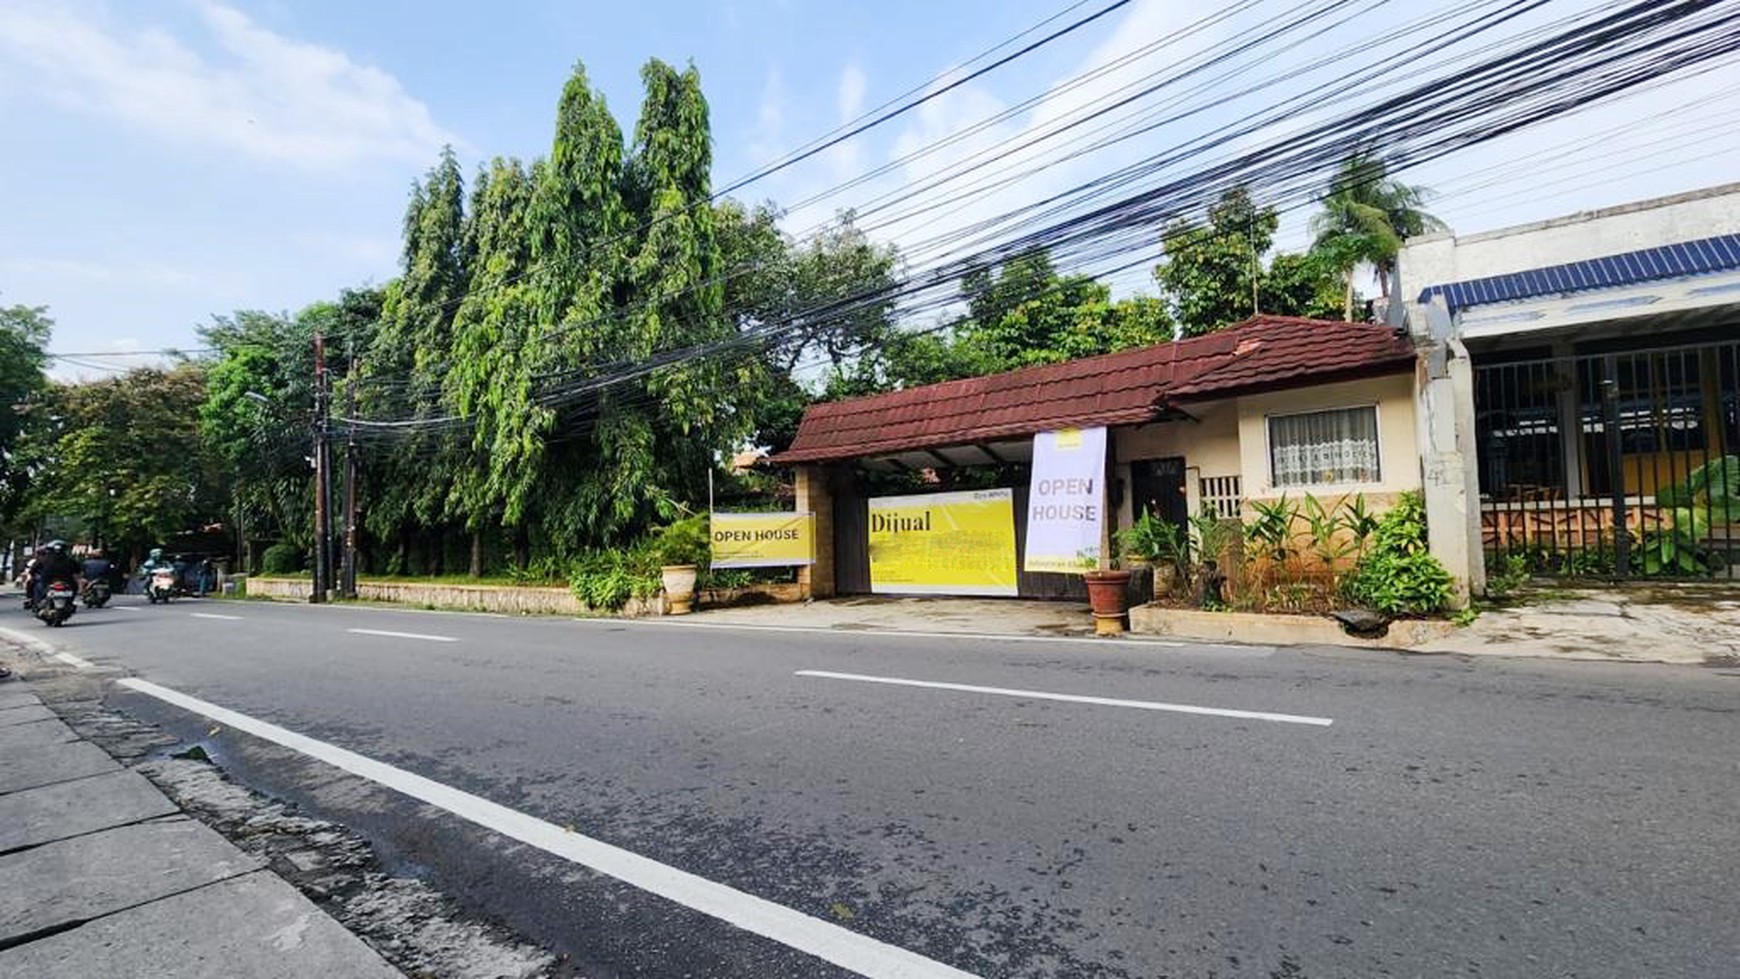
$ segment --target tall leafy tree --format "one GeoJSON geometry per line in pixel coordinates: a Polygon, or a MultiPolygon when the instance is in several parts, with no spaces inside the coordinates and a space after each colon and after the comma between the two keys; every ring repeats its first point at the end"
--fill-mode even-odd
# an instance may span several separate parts
{"type": "MultiPolygon", "coordinates": [[[[532,268],[531,235],[527,221],[537,177],[516,160],[497,158],[475,180],[469,216],[471,279],[454,324],[454,366],[447,379],[450,397],[459,413],[472,419],[472,463],[456,473],[452,488],[455,510],[464,514],[467,527],[476,537],[495,517],[516,530],[525,526],[543,456],[543,440],[553,413],[536,402],[533,372],[524,359],[539,341],[539,296],[528,276],[532,268]]],[[[474,572],[479,563],[474,545],[474,572]]]]}
{"type": "MultiPolygon", "coordinates": [[[[539,335],[526,341],[519,366],[528,380],[546,384],[592,377],[619,360],[623,341],[618,308],[626,280],[623,267],[630,221],[623,199],[624,146],[621,130],[601,95],[591,87],[583,66],[577,64],[560,98],[551,154],[541,167],[534,167],[536,179],[528,214],[539,335]]],[[[537,457],[525,460],[536,466],[538,521],[553,550],[564,553],[598,537],[616,521],[598,518],[619,504],[598,486],[608,478],[598,470],[608,464],[562,428],[576,419],[559,419],[551,412],[538,432],[537,457]]]]}
{"type": "Polygon", "coordinates": [[[312,483],[306,456],[310,448],[314,375],[310,320],[246,310],[216,319],[199,333],[215,354],[206,366],[206,395],[198,414],[202,440],[213,461],[229,475],[233,522],[244,537],[284,540],[305,547],[312,543],[312,483]]]}
{"type": "Polygon", "coordinates": [[[1232,188],[1210,209],[1204,223],[1181,220],[1169,225],[1163,237],[1166,258],[1153,271],[1163,299],[1176,320],[1180,337],[1210,333],[1260,313],[1323,318],[1339,312],[1341,278],[1331,257],[1316,248],[1307,254],[1270,253],[1280,217],[1274,207],[1259,207],[1244,188],[1232,188]]]}
{"type": "MultiPolygon", "coordinates": [[[[404,222],[403,272],[385,291],[380,323],[362,367],[362,389],[368,410],[384,416],[429,419],[450,415],[451,406],[445,396],[444,377],[452,362],[452,322],[468,283],[463,178],[455,154],[449,147],[421,182],[414,186],[404,222]]],[[[402,551],[414,531],[423,528],[425,548],[432,564],[440,564],[440,525],[449,516],[447,483],[426,477],[430,471],[452,470],[464,461],[463,444],[450,430],[414,430],[395,445],[382,480],[365,517],[371,532],[384,539],[399,538],[402,551]]]]}
{"type": "Polygon", "coordinates": [[[1264,255],[1269,251],[1280,222],[1274,207],[1258,207],[1244,187],[1230,189],[1208,210],[1206,223],[1198,224],[1183,219],[1168,226],[1163,237],[1165,257],[1153,273],[1183,337],[1209,333],[1245,319],[1260,310],[1260,285],[1264,255]]]}
{"type": "Polygon", "coordinates": [[[778,228],[779,211],[769,203],[750,208],[727,199],[716,206],[715,226],[720,248],[726,314],[737,334],[771,336],[759,349],[760,355],[740,362],[751,371],[749,380],[736,388],[736,407],[753,417],[752,441],[777,451],[790,444],[804,409],[813,399],[804,379],[820,366],[839,377],[861,351],[894,338],[895,278],[900,258],[894,246],[877,244],[857,228],[851,211],[842,212],[829,226],[799,246],[778,228]]]}
{"type": "Polygon", "coordinates": [[[1430,192],[1422,187],[1407,185],[1389,175],[1387,162],[1369,150],[1359,150],[1345,158],[1321,200],[1321,209],[1311,220],[1315,249],[1336,267],[1345,280],[1344,316],[1350,322],[1353,318],[1356,270],[1363,264],[1373,268],[1379,279],[1381,294],[1387,298],[1390,277],[1401,246],[1406,239],[1429,232],[1445,230],[1443,222],[1423,209],[1430,192]]]}
{"type": "Polygon", "coordinates": [[[46,349],[54,323],[47,315],[46,307],[13,306],[0,307],[0,523],[10,523],[25,499],[32,467],[19,451],[19,442],[28,425],[45,413],[33,410],[33,401],[45,386],[46,349]]]}
{"type": "Polygon", "coordinates": [[[171,369],[138,369],[110,380],[59,386],[46,396],[56,424],[33,435],[48,441],[51,466],[42,476],[42,491],[33,493],[27,509],[40,520],[75,518],[95,540],[134,554],[154,543],[196,530],[223,517],[224,499],[200,437],[200,408],[205,399],[204,374],[198,364],[184,364],[171,369]]]}

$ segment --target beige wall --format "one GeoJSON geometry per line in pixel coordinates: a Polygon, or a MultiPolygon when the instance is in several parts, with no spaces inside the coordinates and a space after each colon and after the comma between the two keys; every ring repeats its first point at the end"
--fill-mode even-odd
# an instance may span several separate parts
{"type": "Polygon", "coordinates": [[[1190,513],[1198,512],[1200,477],[1238,475],[1240,470],[1238,401],[1228,400],[1189,406],[1188,410],[1196,420],[1183,419],[1113,430],[1117,477],[1126,489],[1119,510],[1119,526],[1129,526],[1133,519],[1133,512],[1129,462],[1136,460],[1183,456],[1186,464],[1186,487],[1190,513]]]}
{"type": "Polygon", "coordinates": [[[1271,486],[1266,422],[1269,415],[1372,405],[1378,406],[1380,480],[1376,482],[1285,488],[1290,495],[1302,496],[1306,491],[1318,496],[1358,493],[1370,495],[1395,493],[1421,487],[1420,461],[1414,410],[1414,377],[1412,373],[1341,383],[1239,398],[1239,415],[1242,488],[1246,499],[1263,499],[1281,496],[1281,490],[1271,486]]]}
{"type": "Polygon", "coordinates": [[[1238,475],[1245,499],[1277,498],[1281,492],[1270,485],[1266,419],[1271,415],[1367,405],[1377,406],[1379,429],[1380,481],[1368,483],[1286,488],[1290,496],[1301,497],[1307,492],[1326,500],[1361,492],[1380,505],[1397,493],[1422,486],[1414,409],[1414,374],[1406,373],[1379,378],[1288,390],[1189,407],[1198,421],[1181,420],[1113,430],[1118,474],[1126,489],[1119,511],[1119,526],[1128,526],[1133,518],[1129,463],[1135,460],[1182,456],[1186,464],[1186,488],[1191,514],[1199,512],[1200,478],[1238,475]]]}

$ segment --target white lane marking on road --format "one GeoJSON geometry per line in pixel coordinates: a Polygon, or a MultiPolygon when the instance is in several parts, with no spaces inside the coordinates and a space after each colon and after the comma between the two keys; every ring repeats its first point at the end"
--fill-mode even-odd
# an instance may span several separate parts
{"type": "Polygon", "coordinates": [[[234,621],[241,621],[242,617],[238,616],[212,613],[189,613],[190,617],[204,619],[234,621]]]}
{"type": "Polygon", "coordinates": [[[125,677],[119,684],[211,719],[227,727],[285,746],[439,808],[493,831],[528,844],[697,911],[873,979],[974,979],[970,974],[869,937],[586,836],[397,767],[144,680],[125,677]]]}
{"type": "Polygon", "coordinates": [[[71,653],[65,652],[57,652],[53,654],[53,658],[73,666],[79,669],[97,669],[95,664],[71,653]]]}
{"type": "Polygon", "coordinates": [[[801,669],[794,674],[798,676],[1007,696],[1191,714],[1320,726],[1329,726],[1334,722],[1332,718],[1189,705],[972,685],[801,669]]]}
{"type": "Polygon", "coordinates": [[[830,627],[759,624],[648,621],[611,619],[575,619],[579,622],[617,626],[627,625],[646,628],[678,628],[707,630],[783,632],[858,637],[948,639],[1011,642],[1064,643],[1085,643],[1099,646],[1114,645],[1145,647],[1183,647],[1188,646],[1222,648],[1226,644],[1206,643],[1189,643],[1173,640],[1147,639],[1121,639],[1084,636],[1059,636],[880,629],[843,629],[830,627]]]}
{"type": "Polygon", "coordinates": [[[139,608],[132,606],[112,606],[116,611],[131,612],[138,612],[139,608]]]}
{"type": "Polygon", "coordinates": [[[442,642],[455,642],[460,641],[455,637],[381,630],[351,628],[345,631],[355,634],[442,642]]]}

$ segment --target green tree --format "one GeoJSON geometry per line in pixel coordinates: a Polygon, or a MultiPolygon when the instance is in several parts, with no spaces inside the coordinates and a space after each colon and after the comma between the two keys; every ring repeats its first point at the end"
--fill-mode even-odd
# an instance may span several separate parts
{"type": "Polygon", "coordinates": [[[803,410],[815,397],[799,376],[821,366],[836,379],[851,375],[860,353],[894,336],[895,278],[900,259],[895,247],[872,242],[856,225],[849,210],[802,245],[794,244],[778,227],[779,212],[769,203],[750,208],[728,199],[714,208],[725,288],[725,311],[737,335],[767,338],[740,362],[749,369],[747,380],[736,388],[738,405],[753,419],[751,441],[777,451],[789,445],[803,410]]]}
{"type": "Polygon", "coordinates": [[[0,523],[10,523],[25,500],[32,467],[26,457],[19,452],[21,438],[32,421],[44,413],[35,409],[34,401],[45,388],[46,349],[53,325],[46,308],[15,305],[0,308],[0,523]]]}
{"type": "Polygon", "coordinates": [[[1269,251],[1280,220],[1274,207],[1258,208],[1247,191],[1241,187],[1227,191],[1218,203],[1210,207],[1204,225],[1181,219],[1168,226],[1162,238],[1166,256],[1153,272],[1182,336],[1194,336],[1209,333],[1245,319],[1258,311],[1262,256],[1269,251]]]}
{"type": "Polygon", "coordinates": [[[536,403],[533,373],[524,360],[539,342],[538,294],[528,275],[532,267],[531,234],[527,222],[536,180],[517,160],[497,158],[475,180],[469,219],[471,279],[454,324],[454,366],[447,379],[449,397],[460,414],[472,418],[473,463],[454,476],[453,491],[457,509],[465,514],[468,528],[476,534],[495,513],[511,528],[523,528],[530,509],[552,411],[536,403]]]}
{"type": "Polygon", "coordinates": [[[1181,220],[1169,225],[1163,237],[1166,258],[1154,269],[1154,277],[1183,337],[1202,335],[1233,325],[1259,312],[1275,315],[1322,317],[1334,316],[1339,306],[1341,279],[1329,255],[1317,250],[1305,255],[1270,252],[1280,219],[1274,207],[1258,207],[1244,188],[1232,188],[1209,210],[1204,224],[1181,220]]]}
{"type": "Polygon", "coordinates": [[[200,434],[212,461],[228,474],[236,529],[244,544],[254,537],[284,540],[303,548],[312,544],[312,483],[306,457],[310,447],[314,372],[310,323],[292,317],[245,310],[216,319],[199,333],[215,352],[206,369],[206,397],[199,410],[200,434]]]}
{"type": "Polygon", "coordinates": [[[1266,313],[1326,319],[1333,319],[1343,314],[1342,278],[1333,257],[1316,248],[1304,253],[1280,252],[1273,255],[1267,265],[1259,285],[1260,307],[1266,313]]]}
{"type": "MultiPolygon", "coordinates": [[[[420,183],[414,185],[404,223],[403,272],[384,291],[379,325],[360,364],[362,407],[373,415],[429,421],[451,415],[452,406],[446,395],[445,377],[452,365],[453,320],[469,280],[463,178],[455,154],[449,147],[420,183]]],[[[401,554],[407,550],[411,537],[420,533],[428,565],[439,566],[442,552],[441,526],[450,517],[449,482],[425,478],[428,471],[457,471],[468,459],[465,443],[454,431],[432,424],[410,429],[393,444],[388,459],[375,461],[372,499],[364,517],[370,532],[381,540],[397,540],[401,554]]]]}
{"type": "Polygon", "coordinates": [[[135,553],[152,544],[222,519],[226,506],[200,436],[200,409],[205,400],[204,372],[198,364],[184,364],[168,370],[141,368],[114,379],[58,387],[45,396],[56,423],[37,434],[49,443],[52,466],[42,475],[42,491],[33,493],[28,509],[39,520],[72,518],[82,523],[90,536],[114,548],[135,553]]]}
{"type": "Polygon", "coordinates": [[[1321,210],[1310,220],[1315,247],[1345,279],[1344,317],[1353,320],[1356,269],[1364,263],[1377,272],[1382,295],[1388,297],[1389,278],[1404,240],[1428,232],[1446,230],[1442,221],[1422,209],[1431,192],[1424,188],[1407,185],[1389,175],[1387,162],[1369,150],[1359,150],[1345,158],[1321,200],[1321,210]]]}

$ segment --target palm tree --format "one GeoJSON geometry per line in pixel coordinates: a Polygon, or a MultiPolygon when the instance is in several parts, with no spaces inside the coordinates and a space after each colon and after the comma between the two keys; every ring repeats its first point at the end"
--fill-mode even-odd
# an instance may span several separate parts
{"type": "Polygon", "coordinates": [[[1354,282],[1355,270],[1362,262],[1376,268],[1383,296],[1387,298],[1390,273],[1394,270],[1397,255],[1404,240],[1424,233],[1447,230],[1445,223],[1422,209],[1431,192],[1426,188],[1407,185],[1389,175],[1387,162],[1364,148],[1346,157],[1321,200],[1322,210],[1311,219],[1310,226],[1314,236],[1313,249],[1323,253],[1346,275],[1346,320],[1353,319],[1354,282]]]}

